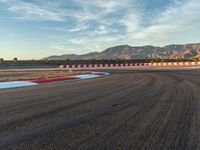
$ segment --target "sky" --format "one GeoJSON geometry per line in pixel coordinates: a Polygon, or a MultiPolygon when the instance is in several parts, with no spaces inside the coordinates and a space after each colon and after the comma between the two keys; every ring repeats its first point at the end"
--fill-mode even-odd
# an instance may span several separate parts
{"type": "Polygon", "coordinates": [[[72,54],[83,54],[96,51],[102,51],[110,47],[120,45],[142,46],[147,45],[162,46],[172,44],[195,43],[200,43],[200,0],[0,0],[0,58],[8,59],[12,59],[15,57],[25,60],[30,59],[40,59],[47,56],[53,55],[72,54]]]}

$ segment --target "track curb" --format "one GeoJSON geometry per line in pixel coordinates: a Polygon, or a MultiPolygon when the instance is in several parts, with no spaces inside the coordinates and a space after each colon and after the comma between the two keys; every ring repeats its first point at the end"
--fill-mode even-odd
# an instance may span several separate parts
{"type": "Polygon", "coordinates": [[[90,74],[80,75],[66,77],[50,78],[41,79],[35,80],[17,81],[5,82],[1,82],[0,85],[0,90],[3,89],[8,89],[21,87],[34,86],[35,86],[46,83],[57,82],[68,81],[81,80],[92,79],[101,77],[109,75],[109,73],[105,72],[91,72],[90,74]]]}

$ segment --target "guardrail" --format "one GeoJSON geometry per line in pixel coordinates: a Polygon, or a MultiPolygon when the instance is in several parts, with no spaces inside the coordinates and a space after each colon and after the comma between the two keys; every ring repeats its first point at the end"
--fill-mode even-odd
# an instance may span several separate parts
{"type": "Polygon", "coordinates": [[[183,66],[196,65],[200,65],[200,62],[161,62],[159,63],[134,63],[118,64],[88,64],[72,65],[61,65],[60,68],[66,68],[70,69],[75,68],[79,69],[84,68],[107,68],[128,67],[134,67],[138,66],[142,67],[146,67],[149,66],[147,67],[163,66],[183,66]]]}

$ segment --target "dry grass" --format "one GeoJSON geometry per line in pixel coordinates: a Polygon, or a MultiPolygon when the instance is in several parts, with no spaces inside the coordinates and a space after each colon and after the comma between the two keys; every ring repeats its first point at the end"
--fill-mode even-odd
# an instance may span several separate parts
{"type": "Polygon", "coordinates": [[[75,75],[85,74],[88,72],[83,72],[79,71],[67,72],[62,70],[60,71],[18,71],[20,72],[12,71],[0,72],[0,82],[9,81],[14,81],[27,80],[49,78],[59,77],[63,77],[75,75]]]}

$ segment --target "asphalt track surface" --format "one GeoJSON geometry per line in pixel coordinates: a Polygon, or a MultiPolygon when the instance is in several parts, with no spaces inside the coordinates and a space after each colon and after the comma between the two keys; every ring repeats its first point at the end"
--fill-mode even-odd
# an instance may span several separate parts
{"type": "Polygon", "coordinates": [[[75,81],[43,84],[39,86],[4,90],[0,90],[0,149],[27,150],[54,150],[59,149],[63,150],[78,149],[102,149],[124,150],[128,149],[133,150],[200,150],[200,69],[192,70],[145,70],[131,71],[126,70],[120,71],[111,71],[112,75],[106,77],[88,80],[75,81]]]}

